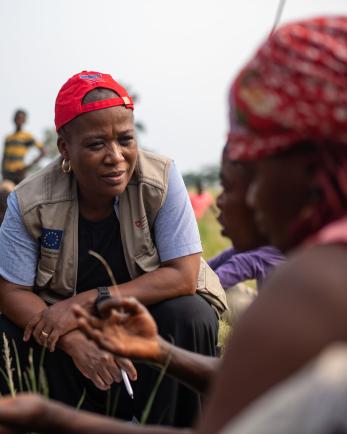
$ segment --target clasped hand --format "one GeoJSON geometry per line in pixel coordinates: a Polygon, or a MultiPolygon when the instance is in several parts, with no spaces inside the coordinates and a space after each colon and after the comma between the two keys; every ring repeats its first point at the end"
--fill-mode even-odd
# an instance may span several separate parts
{"type": "MultiPolygon", "coordinates": [[[[28,341],[33,336],[37,343],[48,348],[52,352],[53,352],[60,337],[77,328],[77,322],[75,314],[73,312],[72,307],[76,302],[76,297],[72,297],[56,303],[44,309],[33,316],[26,326],[24,332],[23,340],[28,341]]],[[[90,296],[90,300],[88,300],[83,303],[83,307],[89,312],[95,300],[90,296]]]]}
{"type": "Polygon", "coordinates": [[[84,376],[92,381],[96,387],[102,390],[107,390],[115,382],[119,384],[122,380],[120,369],[124,369],[131,380],[135,381],[137,378],[137,373],[135,368],[130,360],[123,358],[116,358],[110,353],[99,348],[94,341],[88,339],[83,335],[80,332],[74,331],[73,344],[69,353],[72,358],[75,365],[84,376]]]}

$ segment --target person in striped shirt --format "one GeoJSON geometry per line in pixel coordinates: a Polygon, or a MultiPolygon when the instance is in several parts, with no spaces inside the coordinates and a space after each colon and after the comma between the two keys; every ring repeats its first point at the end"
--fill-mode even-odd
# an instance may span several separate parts
{"type": "Polygon", "coordinates": [[[27,171],[43,157],[44,153],[43,143],[35,140],[31,133],[23,130],[23,126],[26,122],[27,114],[24,110],[16,110],[14,117],[15,131],[6,137],[4,145],[4,150],[2,164],[2,177],[17,184],[25,178],[27,171]],[[26,164],[25,158],[30,148],[35,147],[39,150],[39,154],[30,164],[26,164]]]}

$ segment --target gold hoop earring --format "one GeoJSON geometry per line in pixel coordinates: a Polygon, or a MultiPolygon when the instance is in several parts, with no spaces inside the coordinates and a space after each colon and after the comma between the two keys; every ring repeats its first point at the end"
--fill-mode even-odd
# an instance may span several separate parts
{"type": "Polygon", "coordinates": [[[70,173],[72,169],[71,170],[71,165],[70,160],[63,159],[62,163],[61,164],[61,168],[62,172],[66,174],[70,173]]]}

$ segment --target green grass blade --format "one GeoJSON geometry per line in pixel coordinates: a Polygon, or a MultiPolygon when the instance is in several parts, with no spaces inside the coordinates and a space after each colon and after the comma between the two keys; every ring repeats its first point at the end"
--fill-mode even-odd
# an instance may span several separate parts
{"type": "Polygon", "coordinates": [[[79,410],[81,407],[85,399],[86,395],[86,389],[84,388],[80,399],[76,407],[76,410],[79,410]]]}
{"type": "Polygon", "coordinates": [[[112,388],[108,389],[107,393],[106,410],[106,416],[110,416],[111,404],[111,389],[112,388]]]}
{"type": "Polygon", "coordinates": [[[32,392],[31,387],[29,380],[28,373],[26,372],[23,373],[24,382],[26,386],[27,390],[27,392],[32,392]]]}
{"type": "Polygon", "coordinates": [[[4,370],[0,367],[0,373],[3,377],[7,385],[8,385],[8,377],[4,370]]]}
{"type": "Polygon", "coordinates": [[[121,388],[120,387],[116,387],[118,388],[116,389],[113,404],[111,410],[110,416],[113,417],[115,416],[117,407],[118,407],[118,404],[120,393],[121,388]]]}
{"type": "Polygon", "coordinates": [[[19,386],[19,391],[22,392],[24,391],[23,384],[22,369],[20,363],[19,356],[16,344],[13,338],[12,340],[12,344],[15,356],[16,368],[19,386]]]}
{"type": "Polygon", "coordinates": [[[158,390],[164,376],[171,360],[171,352],[168,356],[165,364],[161,370],[156,382],[150,395],[147,402],[144,410],[143,410],[140,422],[142,425],[146,424],[148,418],[156,396],[158,390]]]}
{"type": "Polygon", "coordinates": [[[3,335],[3,356],[5,363],[5,369],[8,379],[8,385],[11,396],[16,396],[16,390],[14,386],[13,375],[12,361],[10,348],[8,339],[7,338],[4,332],[3,335]]]}
{"type": "Polygon", "coordinates": [[[28,371],[29,378],[31,385],[31,390],[33,393],[37,393],[38,392],[37,385],[36,376],[34,367],[33,352],[33,348],[30,348],[29,351],[29,355],[28,359],[29,361],[29,365],[27,369],[28,371]]]}

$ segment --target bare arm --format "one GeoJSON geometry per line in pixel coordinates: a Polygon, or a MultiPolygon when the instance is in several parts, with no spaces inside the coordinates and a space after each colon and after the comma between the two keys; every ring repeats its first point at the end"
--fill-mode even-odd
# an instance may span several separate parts
{"type": "Polygon", "coordinates": [[[33,292],[31,287],[14,284],[0,277],[0,311],[8,318],[19,327],[24,329],[27,324],[32,317],[47,307],[46,303],[37,295],[33,292]]]}
{"type": "MultiPolygon", "coordinates": [[[[164,300],[184,295],[190,295],[195,293],[200,263],[200,253],[174,259],[161,264],[157,270],[147,273],[129,282],[119,286],[122,295],[135,297],[142,303],[146,305],[157,303],[164,300]]],[[[111,294],[116,296],[120,294],[112,287],[110,289],[111,294]]]]}
{"type": "Polygon", "coordinates": [[[37,395],[30,395],[22,394],[15,398],[7,397],[0,399],[0,432],[12,434],[33,431],[43,434],[78,434],[82,433],[87,434],[114,434],[118,433],[127,434],[189,434],[193,431],[179,428],[173,428],[157,426],[144,426],[131,424],[107,417],[73,409],[60,403],[47,400],[37,395]]]}
{"type": "Polygon", "coordinates": [[[135,299],[122,297],[108,300],[101,304],[100,311],[103,318],[95,317],[79,306],[74,306],[74,311],[78,319],[78,323],[81,329],[101,347],[119,356],[145,360],[162,367],[169,359],[168,373],[187,385],[205,395],[219,365],[219,359],[197,354],[177,347],[166,341],[158,335],[156,323],[146,308],[135,299]]]}
{"type": "Polygon", "coordinates": [[[167,369],[167,373],[194,390],[195,390],[201,394],[206,394],[208,391],[214,377],[220,364],[220,359],[206,356],[179,348],[167,342],[159,336],[160,352],[158,359],[152,361],[163,367],[168,357],[170,357],[170,362],[167,369]]]}
{"type": "Polygon", "coordinates": [[[210,434],[216,432],[255,399],[280,381],[286,378],[315,356],[327,345],[337,340],[347,340],[347,333],[345,325],[345,315],[347,307],[347,296],[344,283],[347,277],[345,269],[346,248],[329,246],[297,256],[279,269],[274,274],[264,286],[260,295],[240,320],[231,338],[210,397],[197,430],[198,434],[210,434]]]}
{"type": "MultiPolygon", "coordinates": [[[[200,261],[200,254],[194,254],[168,261],[163,264],[156,270],[145,274],[134,280],[116,287],[110,286],[109,289],[112,295],[118,296],[120,294],[128,296],[134,296],[145,304],[150,304],[157,303],[164,300],[176,297],[195,293],[200,261]]],[[[76,329],[77,326],[75,317],[72,311],[72,304],[78,304],[90,311],[94,303],[97,296],[97,289],[92,289],[83,292],[75,296],[56,303],[43,311],[38,313],[32,317],[26,327],[25,334],[25,339],[29,339],[32,334],[36,337],[40,335],[43,330],[49,334],[47,345],[51,351],[53,351],[60,337],[71,331],[76,329]]]]}
{"type": "MultiPolygon", "coordinates": [[[[112,286],[108,287],[112,296],[119,296],[119,292],[123,296],[131,296],[136,298],[142,303],[146,305],[157,303],[164,300],[184,295],[190,295],[195,293],[200,263],[200,253],[178,258],[162,263],[158,269],[144,274],[133,280],[120,285],[116,288],[112,286]]],[[[91,297],[95,299],[97,294],[96,288],[79,294],[73,298],[73,302],[82,305],[91,297]]]]}

